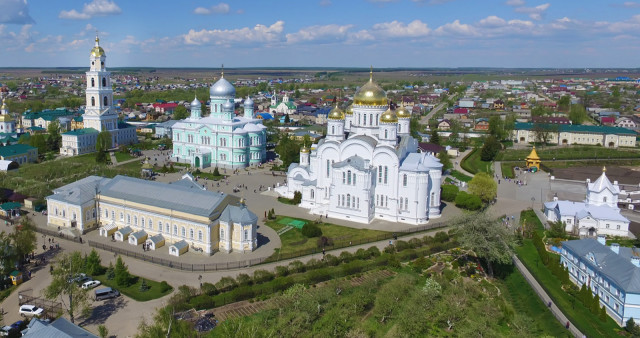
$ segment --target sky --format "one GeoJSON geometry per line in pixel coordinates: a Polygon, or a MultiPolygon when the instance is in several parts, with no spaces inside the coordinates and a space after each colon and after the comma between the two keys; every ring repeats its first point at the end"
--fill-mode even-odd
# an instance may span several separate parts
{"type": "Polygon", "coordinates": [[[610,0],[367,0],[237,0],[224,2],[203,0],[0,0],[0,67],[76,67],[88,65],[90,52],[97,31],[107,55],[107,67],[220,67],[221,63],[228,67],[410,67],[544,67],[571,68],[640,67],[640,1],[610,0]]]}

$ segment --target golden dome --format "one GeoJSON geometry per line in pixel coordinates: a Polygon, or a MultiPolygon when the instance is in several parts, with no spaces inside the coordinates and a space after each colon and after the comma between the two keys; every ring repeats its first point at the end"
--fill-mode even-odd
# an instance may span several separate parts
{"type": "Polygon", "coordinates": [[[348,106],[345,111],[345,115],[353,115],[353,106],[352,104],[348,106]]]}
{"type": "Polygon", "coordinates": [[[2,114],[1,116],[0,114],[0,122],[8,122],[13,121],[13,119],[10,115],[6,114],[2,114]]]}
{"type": "Polygon", "coordinates": [[[303,146],[300,151],[302,153],[310,153],[309,147],[308,149],[306,146],[303,146]]]}
{"type": "Polygon", "coordinates": [[[386,92],[380,87],[372,81],[372,70],[370,73],[370,81],[365,84],[357,90],[354,96],[354,104],[368,106],[383,106],[388,104],[386,92]]]}
{"type": "Polygon", "coordinates": [[[398,117],[394,111],[389,108],[382,114],[380,118],[380,122],[385,123],[397,123],[398,121],[398,117]]]}
{"type": "Polygon", "coordinates": [[[106,56],[103,48],[99,46],[99,39],[97,35],[95,40],[95,44],[94,48],[91,51],[91,56],[96,57],[106,56]]]}
{"type": "Polygon", "coordinates": [[[396,110],[396,114],[398,118],[411,118],[411,114],[403,105],[396,110]]]}
{"type": "Polygon", "coordinates": [[[328,115],[328,119],[337,120],[343,120],[345,119],[345,115],[343,111],[336,105],[337,106],[333,108],[328,115]]]}

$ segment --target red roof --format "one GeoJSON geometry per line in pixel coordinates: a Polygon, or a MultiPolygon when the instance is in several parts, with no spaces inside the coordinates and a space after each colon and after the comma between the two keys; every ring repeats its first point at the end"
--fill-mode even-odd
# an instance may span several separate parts
{"type": "Polygon", "coordinates": [[[606,124],[604,123],[611,124],[615,123],[615,117],[601,117],[600,120],[601,123],[606,124]]]}
{"type": "Polygon", "coordinates": [[[455,108],[454,110],[454,114],[468,114],[468,109],[466,108],[455,108]]]}
{"type": "Polygon", "coordinates": [[[168,109],[175,108],[179,105],[176,103],[154,103],[153,106],[155,108],[159,108],[168,109]]]}

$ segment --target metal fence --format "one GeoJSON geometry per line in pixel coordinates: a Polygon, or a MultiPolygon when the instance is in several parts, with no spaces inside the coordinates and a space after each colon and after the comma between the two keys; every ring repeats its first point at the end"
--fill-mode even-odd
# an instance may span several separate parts
{"type": "Polygon", "coordinates": [[[37,232],[48,236],[61,238],[67,240],[78,242],[80,242],[80,238],[76,237],[68,236],[59,231],[52,230],[36,226],[35,228],[37,232]]]}
{"type": "Polygon", "coordinates": [[[55,318],[61,314],[64,310],[62,304],[59,302],[53,301],[39,297],[35,297],[25,294],[25,291],[23,291],[18,293],[19,305],[27,304],[36,306],[44,309],[44,315],[40,316],[42,318],[55,318]]]}
{"type": "MultiPolygon", "coordinates": [[[[208,263],[198,264],[181,262],[162,258],[114,246],[104,243],[88,240],[88,244],[93,247],[129,257],[139,259],[148,262],[176,269],[195,272],[200,271],[214,271],[244,268],[266,263],[276,262],[314,254],[322,252],[322,248],[316,248],[278,255],[273,256],[240,261],[223,263],[208,263]]],[[[335,241],[332,245],[324,247],[327,250],[333,250],[391,239],[395,236],[401,237],[442,227],[447,224],[442,223],[432,223],[395,234],[389,233],[376,236],[353,240],[335,241]]]]}

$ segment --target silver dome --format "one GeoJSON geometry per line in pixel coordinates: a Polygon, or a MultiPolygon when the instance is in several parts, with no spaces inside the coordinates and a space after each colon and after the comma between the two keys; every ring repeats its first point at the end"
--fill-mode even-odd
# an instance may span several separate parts
{"type": "Polygon", "coordinates": [[[201,107],[201,103],[197,98],[197,97],[191,102],[190,107],[201,107]]]}
{"type": "Polygon", "coordinates": [[[254,103],[252,99],[249,97],[246,98],[244,102],[244,106],[248,106],[253,107],[254,103]]]}
{"type": "Polygon", "coordinates": [[[229,101],[227,101],[222,105],[224,106],[222,106],[224,110],[233,110],[235,108],[234,104],[229,101]]]}
{"type": "Polygon", "coordinates": [[[236,91],[233,85],[224,78],[222,77],[214,84],[210,88],[210,96],[215,97],[220,97],[235,98],[236,91]]]}

